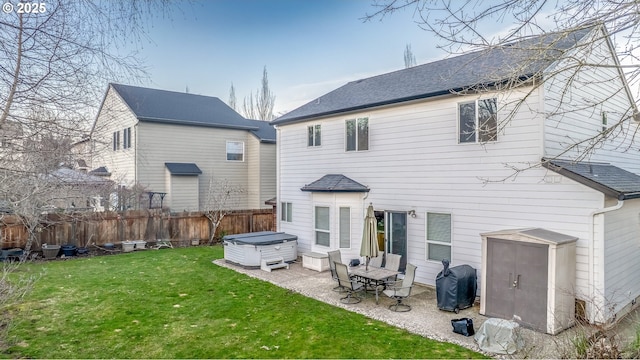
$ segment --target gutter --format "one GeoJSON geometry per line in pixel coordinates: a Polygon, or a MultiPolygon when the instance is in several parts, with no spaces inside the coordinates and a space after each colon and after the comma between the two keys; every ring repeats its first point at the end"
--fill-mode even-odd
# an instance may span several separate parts
{"type": "MultiPolygon", "coordinates": [[[[594,264],[595,242],[595,220],[596,216],[604,214],[610,212],[618,210],[623,207],[624,203],[624,198],[618,198],[618,201],[616,205],[599,209],[591,213],[590,236],[591,240],[588,248],[588,265],[589,269],[588,273],[589,287],[589,296],[593,296],[591,295],[594,294],[594,281],[595,275],[594,264]]],[[[592,299],[591,304],[591,308],[589,312],[589,319],[590,323],[595,323],[595,316],[594,311],[595,307],[592,299]]],[[[604,241],[602,245],[604,246],[604,241]]]]}

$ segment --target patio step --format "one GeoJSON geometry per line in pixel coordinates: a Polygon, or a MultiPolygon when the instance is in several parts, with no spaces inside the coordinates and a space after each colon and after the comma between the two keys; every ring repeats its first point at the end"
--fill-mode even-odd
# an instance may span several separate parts
{"type": "Polygon", "coordinates": [[[282,268],[290,269],[289,268],[289,264],[285,262],[284,262],[283,258],[281,257],[277,258],[261,259],[261,265],[260,269],[265,271],[270,272],[275,269],[282,268]]]}

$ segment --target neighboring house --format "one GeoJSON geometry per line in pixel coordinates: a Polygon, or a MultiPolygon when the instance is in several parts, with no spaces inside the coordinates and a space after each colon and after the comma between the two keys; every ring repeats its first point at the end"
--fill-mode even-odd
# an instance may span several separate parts
{"type": "Polygon", "coordinates": [[[105,211],[104,202],[112,191],[114,185],[110,180],[97,176],[89,174],[82,170],[76,170],[64,167],[62,167],[47,175],[47,178],[51,180],[56,188],[55,195],[51,203],[46,205],[54,206],[57,209],[74,210],[105,211]]]}
{"type": "MultiPolygon", "coordinates": [[[[470,53],[349,83],[314,100],[273,121],[278,134],[278,230],[297,235],[300,252],[324,252],[340,248],[344,262],[359,256],[366,206],[373,204],[386,241],[385,251],[403,255],[403,267],[407,262],[417,265],[416,282],[433,285],[443,267],[441,259],[450,259],[452,266],[468,264],[477,269],[479,290],[488,277],[501,277],[513,297],[516,271],[494,271],[496,264],[515,266],[528,263],[527,254],[499,255],[494,238],[520,239],[540,247],[569,250],[542,251],[540,263],[532,265],[531,274],[544,279],[541,287],[528,289],[520,303],[540,310],[532,318],[557,315],[550,312],[547,302],[560,301],[573,319],[574,302],[586,305],[584,317],[595,323],[614,319],[628,311],[640,296],[640,183],[640,152],[628,145],[638,126],[630,119],[617,128],[615,140],[605,142],[585,161],[570,145],[601,133],[620,120],[632,118],[636,108],[623,75],[618,72],[617,59],[605,29],[597,27],[562,36],[558,34],[528,40],[530,44],[538,42],[551,44],[546,58],[519,69],[520,87],[501,92],[503,82],[527,55],[527,43],[470,53]],[[573,78],[564,77],[557,55],[604,65],[578,71],[573,78]],[[562,295],[551,290],[561,283],[547,280],[560,273],[558,263],[569,263],[562,295]],[[560,91],[570,83],[569,95],[560,101],[560,91]],[[531,85],[552,77],[540,87],[531,85]],[[515,173],[513,167],[532,168],[515,173]]],[[[504,305],[512,314],[502,314],[486,300],[497,294],[496,287],[487,289],[481,307],[487,313],[511,318],[517,298],[504,305]]],[[[528,322],[529,326],[545,330],[545,326],[528,322]]]]}
{"type": "Polygon", "coordinates": [[[106,176],[119,184],[129,187],[140,186],[152,199],[149,203],[160,204],[174,211],[196,211],[211,207],[207,202],[210,185],[217,181],[227,181],[234,186],[243,189],[242,194],[225,206],[235,209],[266,208],[265,201],[275,196],[275,169],[276,163],[275,130],[268,122],[245,119],[218,98],[116,84],[110,84],[108,88],[91,133],[92,146],[95,157],[91,162],[92,174],[106,176]]]}

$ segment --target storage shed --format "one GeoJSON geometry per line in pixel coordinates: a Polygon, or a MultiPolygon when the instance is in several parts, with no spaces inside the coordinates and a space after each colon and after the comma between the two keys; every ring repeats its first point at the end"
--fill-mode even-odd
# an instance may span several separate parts
{"type": "Polygon", "coordinates": [[[526,327],[551,334],[555,334],[575,324],[575,309],[576,237],[566,235],[540,228],[529,228],[498,231],[482,234],[482,257],[480,314],[516,321],[526,327]]]}

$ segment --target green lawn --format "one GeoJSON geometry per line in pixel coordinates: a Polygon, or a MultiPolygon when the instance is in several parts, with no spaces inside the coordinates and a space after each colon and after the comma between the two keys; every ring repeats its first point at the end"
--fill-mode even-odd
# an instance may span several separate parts
{"type": "Polygon", "coordinates": [[[212,264],[210,260],[222,257],[222,246],[141,251],[125,254],[29,264],[22,266],[16,274],[42,274],[34,289],[21,304],[10,309],[14,318],[5,343],[4,357],[24,358],[482,358],[480,354],[459,346],[430,340],[366,317],[326,304],[212,264]]]}

